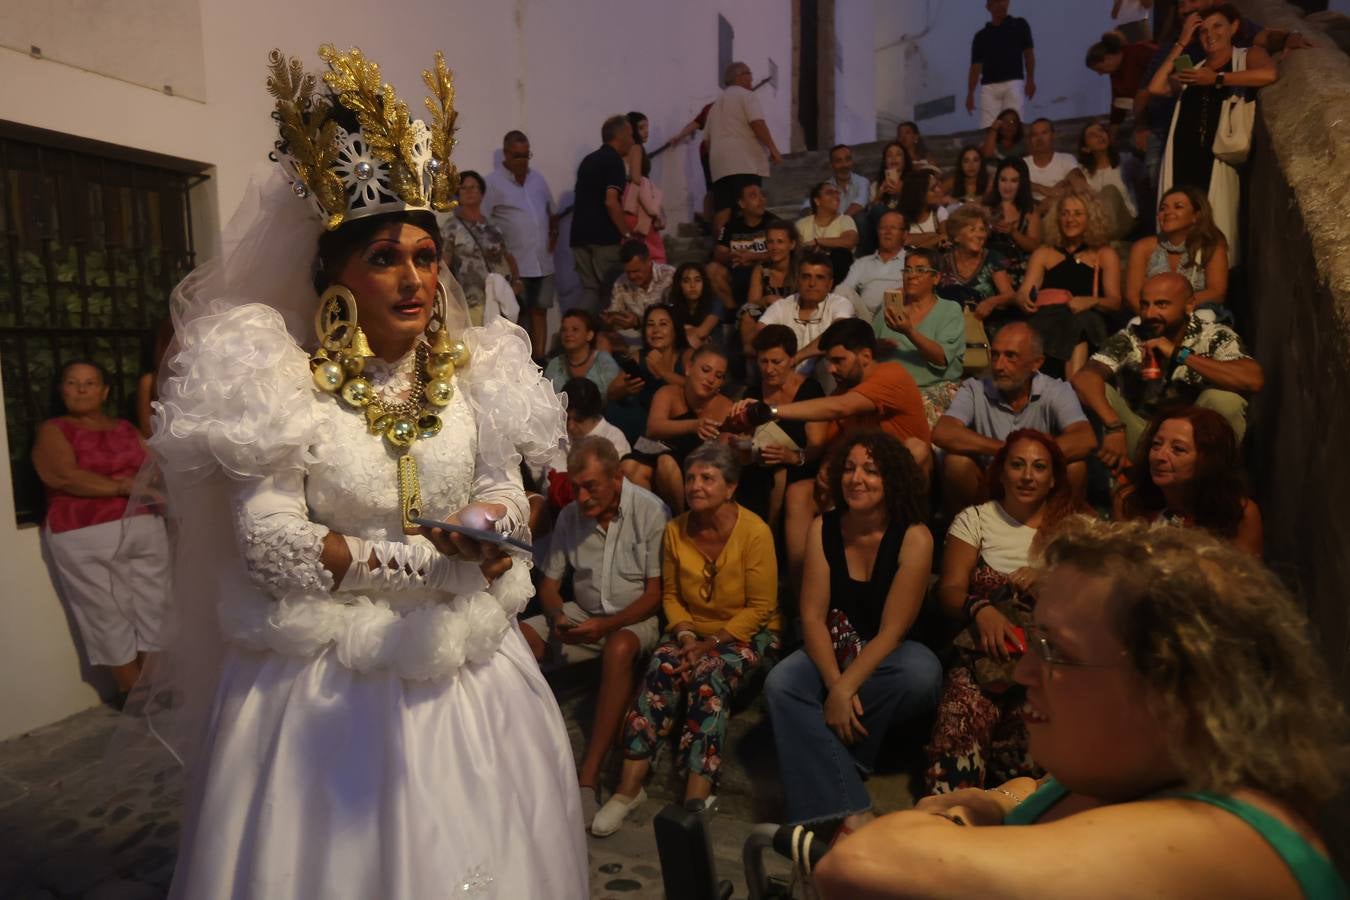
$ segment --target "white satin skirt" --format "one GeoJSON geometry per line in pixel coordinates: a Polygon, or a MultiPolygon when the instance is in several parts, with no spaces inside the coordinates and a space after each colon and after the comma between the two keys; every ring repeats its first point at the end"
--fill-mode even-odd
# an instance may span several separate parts
{"type": "Polygon", "coordinates": [[[340,665],[331,648],[308,660],[255,651],[231,650],[226,659],[202,750],[201,776],[191,788],[178,865],[170,896],[186,900],[350,898],[400,900],[457,897],[508,900],[579,900],[589,896],[587,852],[572,753],[557,703],[514,622],[499,649],[487,663],[466,665],[456,676],[436,681],[409,681],[384,671],[364,675],[340,665]]]}

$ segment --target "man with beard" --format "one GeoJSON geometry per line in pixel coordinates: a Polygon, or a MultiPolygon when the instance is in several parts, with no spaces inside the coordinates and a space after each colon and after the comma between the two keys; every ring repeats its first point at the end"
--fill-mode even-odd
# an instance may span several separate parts
{"type": "Polygon", "coordinates": [[[1217,411],[1229,422],[1240,445],[1245,433],[1247,396],[1260,390],[1264,381],[1260,364],[1247,354],[1237,334],[1226,326],[1193,317],[1194,293],[1188,281],[1174,273],[1163,273],[1146,280],[1141,293],[1141,324],[1126,328],[1112,336],[1073,379],[1073,386],[1084,406],[1102,423],[1104,434],[1098,456],[1115,472],[1127,466],[1138,440],[1155,410],[1166,404],[1191,404],[1217,411]]]}
{"type": "Polygon", "coordinates": [[[1069,480],[1080,497],[1086,480],[1086,457],[1096,449],[1096,438],[1074,391],[1066,382],[1039,372],[1045,356],[1039,334],[1024,322],[1013,322],[998,331],[991,345],[991,372],[982,379],[966,379],[945,414],[938,419],[933,431],[933,444],[946,452],[942,464],[944,502],[950,516],[985,499],[982,476],[991,458],[1011,432],[1029,427],[1054,437],[1069,463],[1069,480]]]}

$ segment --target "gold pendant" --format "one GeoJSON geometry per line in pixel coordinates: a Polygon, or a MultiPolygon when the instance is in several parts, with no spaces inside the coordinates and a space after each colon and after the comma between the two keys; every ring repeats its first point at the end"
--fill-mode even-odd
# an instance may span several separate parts
{"type": "Polygon", "coordinates": [[[412,522],[413,519],[421,516],[421,498],[417,462],[411,455],[405,454],[398,458],[398,488],[403,530],[405,534],[413,534],[418,532],[420,527],[412,522]]]}

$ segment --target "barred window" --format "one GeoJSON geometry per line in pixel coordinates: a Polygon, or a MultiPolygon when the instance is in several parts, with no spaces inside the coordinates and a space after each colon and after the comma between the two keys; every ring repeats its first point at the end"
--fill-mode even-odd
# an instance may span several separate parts
{"type": "Polygon", "coordinates": [[[17,521],[39,522],[43,511],[43,490],[30,461],[37,425],[61,411],[54,384],[58,368],[71,359],[90,359],[106,368],[111,382],[107,413],[136,422],[136,391],[141,374],[152,371],[156,331],[166,322],[171,288],[195,265],[189,193],[207,166],[0,122],[0,376],[3,380],[5,421],[17,521]]]}

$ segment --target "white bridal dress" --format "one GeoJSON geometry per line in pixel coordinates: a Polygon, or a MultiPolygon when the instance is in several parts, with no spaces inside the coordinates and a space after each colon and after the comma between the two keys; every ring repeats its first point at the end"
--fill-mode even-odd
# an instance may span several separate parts
{"type": "MultiPolygon", "coordinates": [[[[366,430],[363,416],[313,389],[306,358],[277,309],[262,303],[223,304],[179,321],[178,351],[168,364],[153,447],[170,480],[186,485],[175,499],[188,533],[195,524],[234,565],[213,560],[176,574],[175,592],[217,594],[211,617],[222,643],[192,747],[187,815],[172,896],[186,900],[303,898],[569,900],[587,897],[587,859],[570,745],[557,704],[514,622],[532,591],[525,559],[489,587],[473,563],[461,563],[463,590],[453,594],[423,588],[337,593],[318,556],[328,530],[369,540],[424,541],[401,533],[394,453],[366,430]],[[213,477],[226,487],[219,508],[191,501],[194,479],[213,477]]],[[[438,435],[415,443],[425,515],[444,518],[474,500],[503,503],[513,524],[524,526],[528,511],[518,472],[521,456],[556,448],[563,432],[563,411],[532,363],[523,333],[508,323],[464,331],[473,360],[454,377],[455,392],[438,435]]],[[[412,381],[412,355],[390,366],[373,360],[367,372],[378,391],[392,393],[412,381]]]]}

